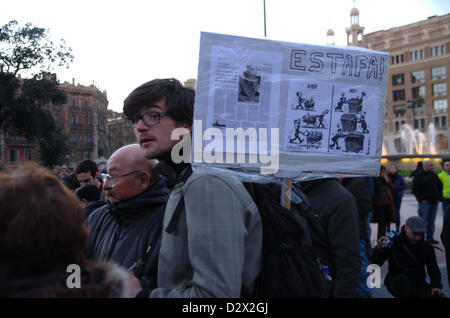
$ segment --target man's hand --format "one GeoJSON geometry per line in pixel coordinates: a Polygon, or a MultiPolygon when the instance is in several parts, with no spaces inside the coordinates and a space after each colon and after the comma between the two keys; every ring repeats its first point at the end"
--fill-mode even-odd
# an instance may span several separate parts
{"type": "Polygon", "coordinates": [[[433,294],[431,295],[436,295],[443,296],[444,294],[444,293],[443,289],[437,288],[432,288],[431,293],[433,294]]]}
{"type": "Polygon", "coordinates": [[[388,246],[389,244],[389,238],[387,236],[383,236],[379,238],[377,242],[378,244],[377,243],[377,248],[384,248],[388,246]]]}
{"type": "Polygon", "coordinates": [[[428,201],[424,200],[420,203],[423,204],[428,204],[428,201]]]}

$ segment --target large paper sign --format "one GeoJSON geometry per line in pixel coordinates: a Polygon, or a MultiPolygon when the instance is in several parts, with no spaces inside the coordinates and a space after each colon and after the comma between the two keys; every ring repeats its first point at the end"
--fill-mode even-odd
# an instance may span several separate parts
{"type": "Polygon", "coordinates": [[[380,163],[385,110],[388,54],[362,48],[351,47],[319,46],[207,33],[202,33],[194,117],[193,142],[193,163],[200,165],[207,164],[252,173],[271,174],[278,177],[301,178],[307,177],[377,175],[380,163]]]}

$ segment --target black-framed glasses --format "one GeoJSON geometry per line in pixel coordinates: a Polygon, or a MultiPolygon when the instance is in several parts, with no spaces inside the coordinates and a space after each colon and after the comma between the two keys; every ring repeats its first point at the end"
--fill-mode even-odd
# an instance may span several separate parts
{"type": "Polygon", "coordinates": [[[117,181],[120,177],[128,176],[141,171],[142,170],[136,170],[125,174],[120,175],[116,177],[110,176],[112,175],[102,173],[101,176],[104,184],[107,181],[109,181],[113,187],[117,181]]]}
{"type": "Polygon", "coordinates": [[[141,118],[146,126],[151,126],[156,125],[160,122],[160,118],[168,115],[168,113],[166,112],[147,112],[143,114],[138,116],[131,117],[130,120],[133,126],[136,126],[141,118]]]}

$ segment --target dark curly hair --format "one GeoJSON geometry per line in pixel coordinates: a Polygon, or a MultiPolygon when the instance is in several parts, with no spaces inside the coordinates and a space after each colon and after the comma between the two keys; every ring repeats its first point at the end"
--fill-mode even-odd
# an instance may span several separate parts
{"type": "Polygon", "coordinates": [[[179,80],[172,78],[166,79],[155,79],[145,83],[133,90],[124,101],[124,105],[123,110],[126,116],[130,119],[143,107],[149,106],[152,103],[164,98],[166,99],[167,111],[170,117],[178,123],[187,123],[192,126],[195,91],[189,88],[185,88],[179,80]]]}

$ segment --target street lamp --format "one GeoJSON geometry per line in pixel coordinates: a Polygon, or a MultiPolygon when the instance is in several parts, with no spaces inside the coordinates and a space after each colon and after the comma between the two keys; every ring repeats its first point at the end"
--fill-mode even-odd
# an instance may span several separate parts
{"type": "MultiPolygon", "coordinates": [[[[415,107],[416,105],[424,103],[424,99],[421,97],[419,97],[417,98],[408,99],[407,102],[410,103],[412,104],[406,107],[408,108],[412,108],[413,122],[413,127],[415,130],[415,107]]],[[[418,127],[419,129],[419,124],[418,127]]]]}

